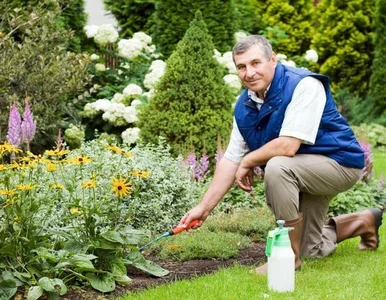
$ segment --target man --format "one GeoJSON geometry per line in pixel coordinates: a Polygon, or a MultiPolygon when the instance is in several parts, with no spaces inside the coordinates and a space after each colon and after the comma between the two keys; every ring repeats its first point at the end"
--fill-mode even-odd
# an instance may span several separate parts
{"type": "MultiPolygon", "coordinates": [[[[337,243],[350,237],[361,236],[360,249],[376,249],[379,243],[378,229],[382,222],[382,210],[377,208],[331,218],[325,226],[325,220],[330,200],[339,193],[347,190],[355,184],[360,177],[364,162],[364,154],[351,129],[337,109],[331,94],[327,77],[313,73],[305,69],[288,67],[277,62],[276,55],[267,39],[256,34],[245,38],[233,47],[233,58],[240,78],[246,88],[236,103],[234,121],[229,145],[223,158],[217,167],[212,182],[200,203],[184,215],[180,222],[181,227],[196,219],[200,221],[196,227],[200,227],[210,213],[236,180],[237,184],[245,191],[251,191],[253,184],[253,167],[260,166],[265,169],[264,181],[267,204],[277,219],[286,220],[285,226],[294,228],[290,233],[291,246],[295,254],[295,269],[301,268],[301,257],[324,257],[334,252],[337,243]]],[[[265,274],[267,270],[267,264],[256,268],[256,273],[265,274]]]]}

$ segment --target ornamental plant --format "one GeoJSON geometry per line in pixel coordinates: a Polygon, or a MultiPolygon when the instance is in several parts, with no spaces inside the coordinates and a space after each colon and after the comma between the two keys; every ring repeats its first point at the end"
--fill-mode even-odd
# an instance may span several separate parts
{"type": "Polygon", "coordinates": [[[127,148],[104,144],[97,140],[83,144],[81,148],[71,151],[64,148],[49,150],[38,156],[6,143],[0,145],[0,159],[12,152],[16,153],[17,158],[13,163],[0,163],[0,274],[0,286],[6,288],[0,292],[2,299],[10,299],[21,285],[28,289],[27,298],[36,299],[45,293],[47,297],[57,297],[66,293],[69,286],[74,284],[89,285],[101,292],[109,292],[115,289],[116,284],[125,285],[130,284],[131,280],[126,274],[126,265],[130,264],[156,276],[164,276],[167,271],[147,260],[138,252],[138,244],[151,232],[159,232],[176,225],[182,214],[195,203],[199,190],[195,183],[191,182],[189,170],[183,165],[182,158],[176,160],[170,156],[168,148],[160,142],[159,146],[127,148]]]}
{"type": "Polygon", "coordinates": [[[171,146],[174,155],[185,154],[192,152],[199,153],[207,153],[208,157],[213,158],[217,149],[217,139],[226,140],[231,131],[232,119],[232,109],[231,105],[234,100],[230,87],[222,80],[224,70],[215,59],[213,53],[214,47],[201,13],[197,12],[196,19],[192,21],[190,26],[183,38],[178,44],[176,49],[166,62],[165,73],[156,87],[154,96],[149,103],[140,110],[139,117],[140,136],[145,143],[157,143],[159,135],[164,137],[171,146]]]}

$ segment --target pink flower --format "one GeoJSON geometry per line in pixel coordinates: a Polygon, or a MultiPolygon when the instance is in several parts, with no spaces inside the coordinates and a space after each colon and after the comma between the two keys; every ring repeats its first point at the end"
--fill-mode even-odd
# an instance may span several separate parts
{"type": "Polygon", "coordinates": [[[21,117],[18,111],[16,104],[14,104],[11,106],[8,125],[8,133],[6,137],[9,144],[11,144],[14,146],[19,147],[19,146],[21,142],[21,117]]]}
{"type": "Polygon", "coordinates": [[[21,124],[21,133],[22,141],[26,142],[28,144],[31,142],[35,134],[36,130],[36,121],[33,120],[33,115],[30,109],[29,103],[28,100],[26,102],[24,114],[23,118],[23,122],[21,124]]]}

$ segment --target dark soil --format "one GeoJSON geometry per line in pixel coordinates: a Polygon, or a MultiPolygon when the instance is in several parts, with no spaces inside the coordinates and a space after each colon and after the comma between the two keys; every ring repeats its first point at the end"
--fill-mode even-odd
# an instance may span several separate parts
{"type": "Polygon", "coordinates": [[[247,266],[257,265],[258,264],[265,260],[265,244],[259,243],[253,243],[252,245],[245,249],[239,251],[238,257],[222,260],[217,259],[193,260],[182,262],[161,261],[151,257],[147,257],[169,271],[168,275],[160,278],[153,276],[134,268],[128,268],[128,275],[133,281],[128,287],[117,286],[116,290],[113,293],[107,294],[98,293],[94,290],[71,290],[60,299],[70,300],[91,299],[95,300],[112,299],[131,291],[138,291],[163,284],[171,283],[178,280],[189,279],[204,275],[213,273],[221,268],[231,267],[236,264],[247,266]]]}

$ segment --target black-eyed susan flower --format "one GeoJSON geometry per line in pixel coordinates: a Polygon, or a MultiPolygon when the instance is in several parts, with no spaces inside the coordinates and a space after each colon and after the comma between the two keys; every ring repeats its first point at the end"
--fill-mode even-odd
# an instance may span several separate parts
{"type": "Polygon", "coordinates": [[[80,208],[76,207],[70,209],[70,214],[74,215],[77,214],[81,214],[81,212],[80,208]]]}
{"type": "Polygon", "coordinates": [[[148,178],[150,174],[150,172],[149,171],[139,170],[135,170],[131,172],[130,173],[130,174],[136,177],[141,178],[148,178]]]}
{"type": "Polygon", "coordinates": [[[2,143],[4,144],[0,144],[0,156],[1,156],[5,153],[15,153],[22,152],[22,150],[13,145],[6,142],[2,143]]]}
{"type": "Polygon", "coordinates": [[[121,197],[126,195],[129,194],[132,188],[131,187],[131,183],[128,179],[124,178],[121,177],[123,176],[119,176],[119,178],[114,177],[112,183],[113,186],[112,190],[116,195],[117,196],[121,197]]]}
{"type": "Polygon", "coordinates": [[[92,159],[88,157],[82,156],[74,158],[72,158],[68,159],[67,162],[72,163],[77,165],[81,165],[92,161],[92,159]]]}
{"type": "Polygon", "coordinates": [[[17,184],[17,189],[27,191],[27,190],[31,190],[35,189],[36,186],[31,184],[27,184],[23,185],[24,184],[19,184],[18,186],[17,184]]]}
{"type": "Polygon", "coordinates": [[[61,184],[55,183],[51,185],[51,188],[56,189],[58,189],[63,190],[64,188],[65,187],[61,184]]]}
{"type": "Polygon", "coordinates": [[[53,172],[57,170],[57,168],[55,164],[51,163],[50,163],[46,165],[46,170],[49,172],[53,172]]]}
{"type": "Polygon", "coordinates": [[[46,150],[44,154],[48,156],[57,156],[55,157],[63,156],[69,153],[71,151],[67,150],[61,150],[55,149],[57,150],[46,150]]]}
{"type": "Polygon", "coordinates": [[[83,180],[82,185],[84,188],[88,188],[88,189],[96,187],[96,183],[97,184],[95,180],[87,180],[89,181],[84,181],[83,180]]]}
{"type": "Polygon", "coordinates": [[[7,189],[0,189],[0,195],[9,196],[13,196],[15,194],[15,190],[11,189],[13,190],[7,189]]]}

